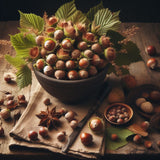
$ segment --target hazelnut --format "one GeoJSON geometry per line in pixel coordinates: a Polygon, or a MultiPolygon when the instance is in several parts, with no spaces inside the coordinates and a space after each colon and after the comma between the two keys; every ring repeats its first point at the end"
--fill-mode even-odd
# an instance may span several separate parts
{"type": "Polygon", "coordinates": [[[7,106],[13,106],[14,104],[14,100],[8,100],[7,102],[7,106]]]}
{"type": "Polygon", "coordinates": [[[64,142],[66,134],[65,131],[62,131],[57,134],[57,139],[62,142],[63,140],[64,142]]]}
{"type": "Polygon", "coordinates": [[[114,122],[116,119],[117,118],[113,115],[108,117],[109,121],[110,121],[114,122]]]}
{"type": "Polygon", "coordinates": [[[146,99],[144,98],[140,98],[136,99],[136,104],[139,108],[140,106],[143,102],[146,102],[146,99]]]}
{"type": "Polygon", "coordinates": [[[65,71],[61,70],[56,70],[54,74],[56,79],[65,79],[66,74],[65,71]]]}
{"type": "Polygon", "coordinates": [[[62,116],[63,115],[67,113],[67,109],[63,108],[60,108],[59,112],[62,116]]]}
{"type": "Polygon", "coordinates": [[[80,50],[76,49],[72,51],[71,56],[74,60],[75,59],[79,58],[81,54],[80,50]]]}
{"type": "Polygon", "coordinates": [[[49,54],[46,58],[46,62],[51,65],[54,65],[55,64],[57,60],[57,56],[54,54],[49,54]]]}
{"type": "Polygon", "coordinates": [[[65,62],[62,60],[58,60],[56,63],[56,69],[60,69],[61,70],[65,69],[65,62]]]}
{"type": "Polygon", "coordinates": [[[138,144],[142,142],[142,137],[141,136],[137,134],[137,136],[136,134],[133,138],[133,141],[138,144]]]}
{"type": "Polygon", "coordinates": [[[18,95],[18,100],[20,101],[21,100],[25,100],[25,96],[23,95],[18,95]]]}
{"type": "Polygon", "coordinates": [[[47,98],[42,102],[46,105],[50,105],[51,103],[49,98],[47,98]]]}
{"type": "Polygon", "coordinates": [[[90,120],[89,125],[90,129],[94,132],[99,133],[103,131],[103,123],[102,119],[98,118],[94,118],[90,120]]]}
{"type": "Polygon", "coordinates": [[[73,120],[75,115],[76,114],[72,111],[68,111],[65,115],[65,117],[69,122],[73,120]]]}
{"type": "Polygon", "coordinates": [[[118,118],[120,119],[117,119],[117,123],[122,124],[124,123],[124,120],[122,118],[118,118]]]}
{"type": "Polygon", "coordinates": [[[152,147],[152,142],[150,141],[145,141],[144,144],[145,147],[149,149],[150,148],[152,147]]]}
{"type": "Polygon", "coordinates": [[[143,102],[140,106],[141,110],[146,113],[152,113],[154,109],[153,105],[149,102],[147,101],[145,102],[143,102]]]}
{"type": "Polygon", "coordinates": [[[35,131],[29,131],[28,136],[30,140],[37,140],[38,138],[38,133],[35,131]]]}
{"type": "Polygon", "coordinates": [[[86,58],[92,58],[93,56],[93,52],[90,50],[88,49],[83,52],[85,53],[83,53],[86,58]]]}
{"type": "Polygon", "coordinates": [[[36,40],[36,44],[40,46],[41,44],[42,46],[42,42],[43,43],[45,38],[43,38],[45,37],[40,35],[38,36],[37,36],[35,40],[36,40]]]}
{"type": "Polygon", "coordinates": [[[48,135],[48,129],[47,128],[42,126],[41,128],[40,126],[39,133],[42,137],[47,137],[48,135]]]}
{"type": "Polygon", "coordinates": [[[154,46],[150,45],[148,47],[147,45],[146,52],[149,54],[147,55],[154,56],[157,54],[156,49],[154,46]]]}
{"type": "Polygon", "coordinates": [[[11,83],[12,82],[12,78],[10,74],[4,74],[4,78],[3,76],[4,80],[8,83],[11,83]]]}
{"type": "Polygon", "coordinates": [[[83,69],[78,72],[80,78],[83,79],[88,78],[89,74],[88,76],[88,71],[87,71],[83,69]]]}
{"type": "Polygon", "coordinates": [[[83,145],[84,144],[86,146],[88,146],[92,144],[93,142],[93,136],[89,133],[83,132],[80,134],[80,138],[83,145]]]}
{"type": "Polygon", "coordinates": [[[113,141],[117,141],[118,139],[118,135],[116,134],[111,134],[111,140],[113,141]]]}
{"type": "Polygon", "coordinates": [[[158,63],[158,62],[155,58],[151,58],[147,60],[147,67],[153,70],[157,67],[158,63]]]}
{"type": "Polygon", "coordinates": [[[5,108],[6,109],[2,109],[0,113],[1,117],[5,120],[10,118],[11,117],[10,110],[5,108]]]}
{"type": "Polygon", "coordinates": [[[10,94],[7,94],[6,97],[7,100],[13,100],[14,98],[14,96],[10,94]]]}
{"type": "Polygon", "coordinates": [[[46,75],[51,77],[52,75],[53,77],[54,69],[49,65],[45,66],[43,69],[43,73],[46,75]]]}
{"type": "Polygon", "coordinates": [[[141,123],[141,128],[146,131],[147,130],[148,130],[150,123],[147,121],[145,121],[141,123]]]}
{"type": "Polygon", "coordinates": [[[70,123],[71,128],[74,129],[77,127],[78,123],[78,121],[76,120],[72,120],[70,123]]]}

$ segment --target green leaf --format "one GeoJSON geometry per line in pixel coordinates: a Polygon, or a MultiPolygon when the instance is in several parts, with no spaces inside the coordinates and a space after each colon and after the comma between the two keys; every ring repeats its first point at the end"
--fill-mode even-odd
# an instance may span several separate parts
{"type": "Polygon", "coordinates": [[[134,133],[125,128],[123,128],[117,127],[119,128],[114,127],[110,126],[112,127],[107,127],[106,132],[107,133],[106,138],[106,148],[109,150],[115,150],[121,147],[122,147],[128,143],[127,141],[127,137],[133,135],[134,133]],[[111,134],[117,134],[119,138],[117,141],[115,141],[111,140],[111,134]]]}
{"type": "Polygon", "coordinates": [[[10,38],[11,42],[17,54],[17,56],[19,56],[23,58],[25,58],[29,57],[29,53],[30,49],[34,47],[35,45],[36,47],[36,43],[35,38],[32,34],[28,34],[24,36],[23,33],[17,33],[19,34],[11,35],[10,38]]]}
{"type": "MultiPolygon", "coordinates": [[[[136,44],[131,41],[129,41],[126,45],[122,44],[120,44],[117,42],[124,40],[122,39],[126,38],[119,33],[115,31],[110,30],[107,32],[107,36],[109,36],[111,41],[114,45],[114,47],[118,53],[117,54],[116,56],[115,63],[120,66],[123,65],[129,65],[134,62],[141,61],[142,59],[142,57],[140,55],[140,51],[136,44]],[[121,53],[120,50],[122,49],[126,49],[127,53],[121,53]]],[[[116,74],[116,72],[113,66],[110,64],[108,68],[109,73],[113,73],[112,72],[116,74]]],[[[122,68],[122,70],[121,68],[123,74],[128,74],[128,70],[122,68]]]]}
{"type": "Polygon", "coordinates": [[[29,66],[25,65],[24,66],[20,68],[16,74],[17,78],[17,81],[16,79],[18,87],[21,89],[27,86],[32,83],[32,77],[31,70],[27,67],[29,66]]]}
{"type": "Polygon", "coordinates": [[[79,22],[80,22],[87,25],[91,22],[90,21],[86,16],[87,15],[83,14],[80,10],[77,10],[73,15],[68,18],[68,20],[70,20],[75,24],[79,22]]]}
{"type": "Polygon", "coordinates": [[[114,66],[110,63],[108,63],[107,74],[113,73],[112,72],[116,74],[116,72],[114,66]]]}
{"type": "Polygon", "coordinates": [[[20,16],[20,26],[21,28],[30,29],[34,29],[36,31],[37,29],[38,33],[39,35],[44,29],[44,21],[42,17],[41,19],[41,17],[31,13],[29,14],[23,13],[20,11],[19,10],[20,16]]]}
{"type": "Polygon", "coordinates": [[[119,15],[120,11],[114,12],[112,13],[108,8],[106,9],[102,9],[97,12],[94,17],[94,21],[96,26],[100,26],[99,30],[98,31],[98,35],[105,35],[108,31],[109,30],[113,30],[115,31],[119,29],[121,22],[119,20],[119,15]]]}
{"type": "Polygon", "coordinates": [[[90,9],[87,13],[86,15],[89,20],[92,21],[93,21],[94,17],[94,16],[97,12],[99,9],[103,9],[104,8],[102,0],[99,4],[91,8],[90,9]]]}
{"type": "Polygon", "coordinates": [[[20,57],[16,57],[18,56],[14,57],[11,56],[7,54],[6,53],[5,58],[10,64],[14,66],[18,69],[19,69],[26,64],[25,60],[20,57]]]}
{"type": "Polygon", "coordinates": [[[120,66],[121,65],[128,65],[134,62],[137,62],[142,60],[142,57],[140,55],[140,51],[136,44],[131,41],[130,41],[125,45],[122,47],[127,50],[127,53],[117,53],[117,56],[115,60],[115,63],[120,66]]]}
{"type": "Polygon", "coordinates": [[[74,1],[75,3],[75,0],[71,0],[73,1],[64,4],[56,11],[55,16],[59,18],[60,19],[64,20],[68,20],[68,18],[72,16],[77,10],[74,1]]]}
{"type": "Polygon", "coordinates": [[[119,33],[115,31],[111,30],[109,30],[106,35],[109,37],[110,37],[110,41],[114,44],[114,47],[118,52],[121,48],[122,50],[122,45],[117,42],[124,40],[122,39],[126,38],[119,33]]]}

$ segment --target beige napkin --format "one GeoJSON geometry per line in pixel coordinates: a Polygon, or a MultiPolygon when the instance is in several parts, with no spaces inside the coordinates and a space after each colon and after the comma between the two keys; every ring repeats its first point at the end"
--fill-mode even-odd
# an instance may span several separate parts
{"type": "MultiPolygon", "coordinates": [[[[56,106],[56,109],[65,108],[68,110],[71,110],[77,113],[76,119],[79,121],[85,116],[90,108],[90,107],[94,105],[94,101],[92,99],[88,102],[76,105],[68,105],[64,104],[55,98],[50,95],[40,87],[42,86],[38,85],[35,91],[36,91],[33,95],[25,111],[18,122],[15,127],[11,130],[10,135],[16,139],[12,140],[11,139],[10,146],[11,148],[15,145],[40,148],[48,149],[48,150],[61,153],[61,149],[63,145],[67,142],[67,137],[71,134],[73,130],[70,126],[68,121],[63,117],[60,118],[61,124],[61,125],[57,130],[53,129],[49,131],[49,138],[45,139],[40,136],[38,136],[38,140],[33,142],[30,141],[28,137],[28,133],[30,130],[34,130],[38,132],[40,126],[38,126],[40,120],[35,115],[41,112],[39,111],[46,110],[46,106],[43,103],[44,99],[46,98],[50,98],[51,102],[52,103],[50,107],[52,107],[56,106]],[[63,142],[59,142],[57,139],[57,133],[61,131],[66,131],[66,140],[63,142]]],[[[88,124],[86,124],[83,129],[82,131],[85,132],[91,133],[93,136],[93,145],[87,147],[83,145],[80,141],[80,139],[78,135],[77,139],[71,147],[69,151],[69,153],[71,153],[75,155],[79,155],[83,157],[86,157],[93,158],[101,154],[102,143],[103,139],[103,134],[99,134],[97,135],[92,133],[88,126],[88,124]]]]}

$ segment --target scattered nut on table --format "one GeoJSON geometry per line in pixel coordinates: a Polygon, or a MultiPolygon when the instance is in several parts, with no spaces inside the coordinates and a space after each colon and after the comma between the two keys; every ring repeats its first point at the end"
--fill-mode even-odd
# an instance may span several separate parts
{"type": "Polygon", "coordinates": [[[137,98],[136,100],[136,104],[139,108],[140,106],[143,102],[146,102],[146,99],[144,98],[137,98]]]}
{"type": "Polygon", "coordinates": [[[145,102],[143,102],[140,106],[141,110],[145,112],[146,113],[152,113],[154,109],[153,104],[152,106],[151,102],[147,101],[145,102]]]}

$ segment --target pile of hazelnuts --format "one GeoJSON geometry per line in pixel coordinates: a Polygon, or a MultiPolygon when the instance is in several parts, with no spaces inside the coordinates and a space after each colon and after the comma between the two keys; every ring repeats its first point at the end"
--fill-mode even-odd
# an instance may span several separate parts
{"type": "Polygon", "coordinates": [[[116,52],[110,40],[110,37],[104,36],[99,36],[92,32],[87,30],[86,25],[81,23],[73,24],[72,21],[63,21],[54,16],[47,19],[45,32],[41,35],[39,35],[35,38],[37,46],[30,50],[30,56],[38,58],[35,63],[35,68],[46,75],[58,79],[72,80],[83,79],[97,75],[100,71],[104,69],[107,64],[112,61],[116,58],[116,52]]]}

